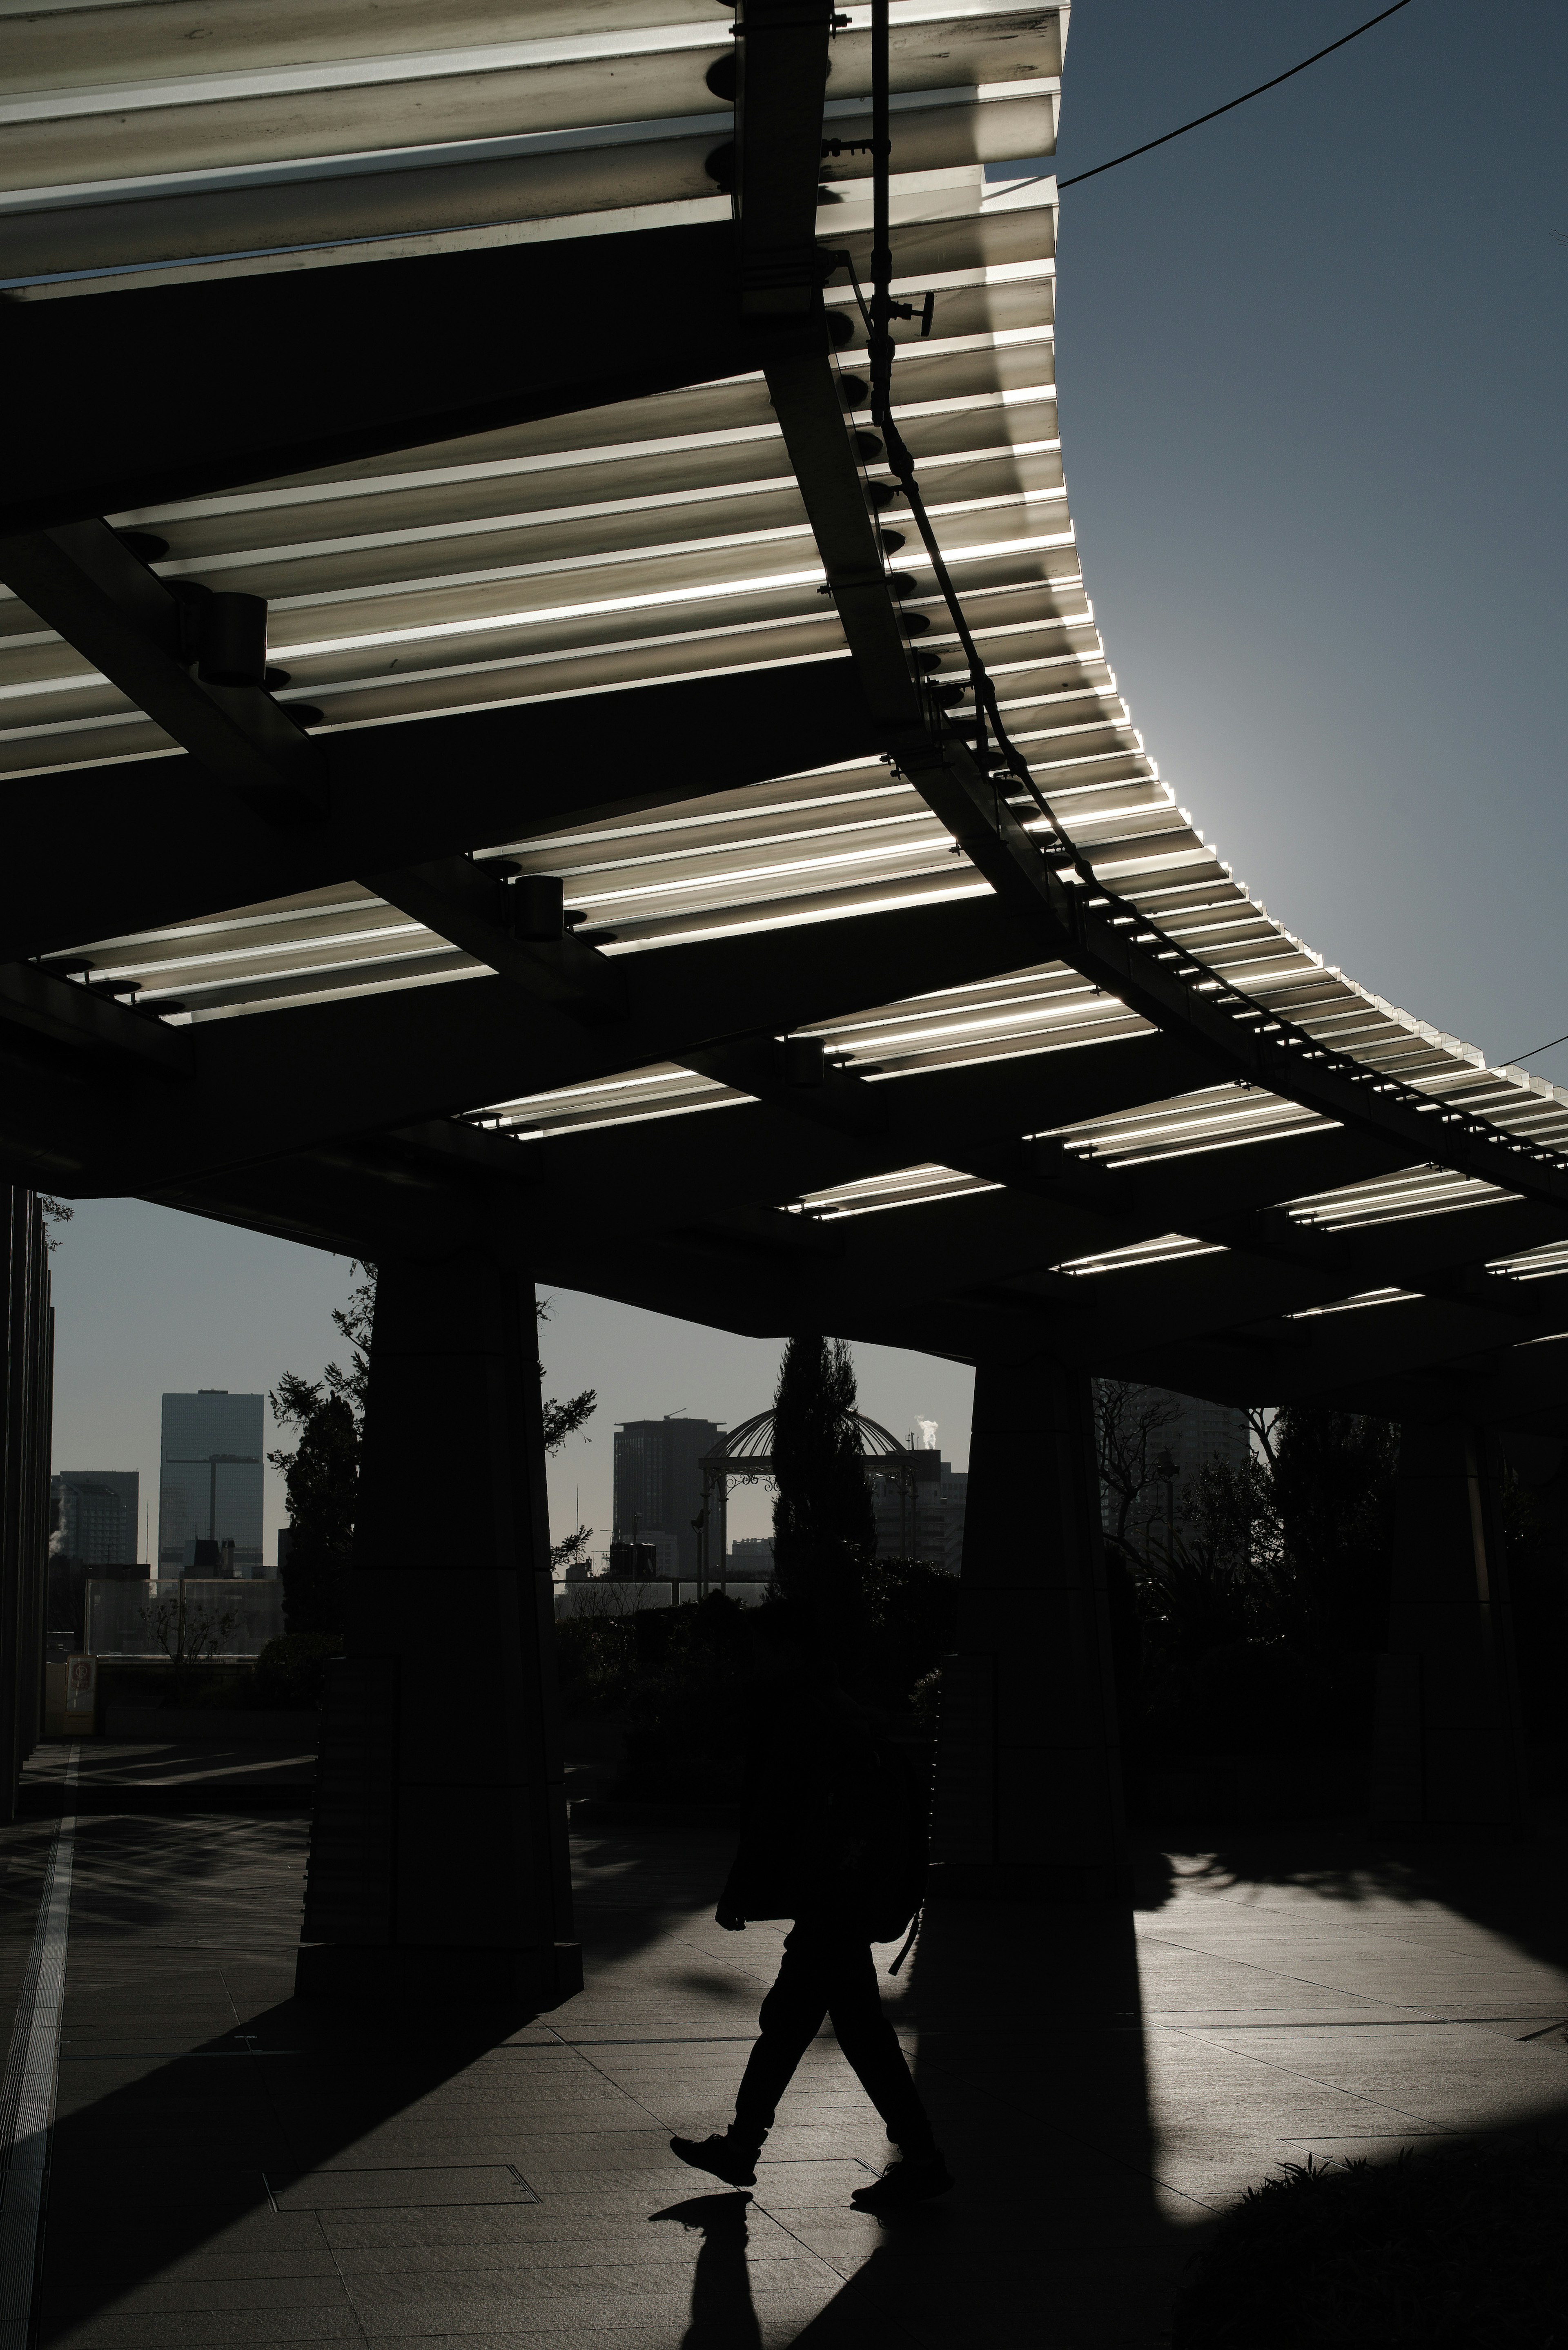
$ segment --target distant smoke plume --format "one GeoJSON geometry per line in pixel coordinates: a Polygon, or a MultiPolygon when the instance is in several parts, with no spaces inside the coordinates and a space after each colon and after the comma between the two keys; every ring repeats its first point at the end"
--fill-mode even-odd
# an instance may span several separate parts
{"type": "Polygon", "coordinates": [[[938,1422],[930,1419],[917,1417],[916,1425],[919,1434],[919,1440],[916,1449],[925,1451],[936,1451],[938,1422]]]}

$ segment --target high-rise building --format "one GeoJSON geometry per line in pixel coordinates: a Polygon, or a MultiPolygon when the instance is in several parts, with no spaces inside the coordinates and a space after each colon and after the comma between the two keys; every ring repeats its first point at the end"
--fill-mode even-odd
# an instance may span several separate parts
{"type": "Polygon", "coordinates": [[[944,1548],[942,1563],[946,1572],[956,1576],[961,1574],[968,1479],[968,1472],[952,1470],[944,1461],[942,1464],[940,1485],[944,1506],[944,1548]]]}
{"type": "Polygon", "coordinates": [[[617,1540],[646,1542],[658,1534],[675,1538],[680,1577],[695,1578],[699,1571],[699,1535],[694,1524],[702,1504],[701,1460],[717,1447],[724,1424],[668,1415],[664,1419],[626,1422],[617,1426],[614,1442],[614,1535],[617,1540]]]}
{"type": "Polygon", "coordinates": [[[135,1563],[138,1552],[139,1471],[59,1471],[51,1477],[51,1549],[56,1555],[93,1566],[135,1563]]]}
{"type": "MultiPolygon", "coordinates": [[[[1182,1534],[1185,1504],[1193,1497],[1200,1470],[1210,1461],[1232,1470],[1241,1469],[1248,1456],[1251,1440],[1246,1409],[1152,1387],[1132,1385],[1123,1390],[1115,1444],[1118,1456],[1118,1483],[1136,1490],[1126,1512],[1126,1539],[1139,1554],[1163,1555],[1169,1547],[1172,1523],[1178,1539],[1182,1534]]],[[[1124,1495],[1108,1477],[1102,1484],[1103,1524],[1112,1534],[1121,1523],[1124,1495]]]]}
{"type": "MultiPolygon", "coordinates": [[[[955,1471],[935,1449],[915,1451],[905,1456],[897,1474],[873,1474],[872,1492],[877,1528],[877,1556],[921,1560],[956,1575],[961,1571],[967,1472],[955,1471]]],[[[883,1466],[877,1460],[867,1464],[875,1470],[883,1466]]]]}
{"type": "Polygon", "coordinates": [[[249,1578],[260,1575],[262,1564],[264,1396],[210,1389],[163,1396],[158,1563],[160,1576],[176,1577],[193,1569],[198,1542],[234,1543],[234,1574],[249,1578]]]}

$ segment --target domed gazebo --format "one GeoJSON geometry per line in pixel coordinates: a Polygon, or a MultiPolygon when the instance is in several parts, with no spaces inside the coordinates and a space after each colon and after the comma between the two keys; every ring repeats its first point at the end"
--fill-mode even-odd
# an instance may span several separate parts
{"type": "MultiPolygon", "coordinates": [[[[771,1409],[748,1419],[725,1435],[718,1446],[701,1459],[701,1504],[697,1523],[699,1533],[699,1596],[705,1596],[711,1586],[722,1587],[727,1547],[727,1494],[730,1482],[770,1482],[775,1473],[773,1454],[774,1414],[771,1409]]],[[[869,1479],[886,1479],[911,1493],[916,1474],[914,1453],[881,1424],[857,1411],[852,1416],[869,1479]]]]}

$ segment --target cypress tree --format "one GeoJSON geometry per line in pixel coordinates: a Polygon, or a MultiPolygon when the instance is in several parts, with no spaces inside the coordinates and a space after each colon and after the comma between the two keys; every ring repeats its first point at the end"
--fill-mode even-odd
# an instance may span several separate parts
{"type": "Polygon", "coordinates": [[[774,1405],[773,1454],[776,1493],[774,1509],[774,1583],[780,1596],[809,1605],[816,1613],[853,1617],[858,1611],[865,1573],[877,1550],[875,1515],[855,1419],[857,1387],[852,1357],[843,1341],[792,1336],[783,1354],[774,1405]]]}
{"type": "Polygon", "coordinates": [[[304,1409],[299,1444],[284,1464],[290,1523],[289,1563],[282,1571],[286,1632],[346,1632],[347,1582],[351,1555],[358,1476],[359,1432],[350,1403],[341,1394],[321,1397],[304,1409]]]}

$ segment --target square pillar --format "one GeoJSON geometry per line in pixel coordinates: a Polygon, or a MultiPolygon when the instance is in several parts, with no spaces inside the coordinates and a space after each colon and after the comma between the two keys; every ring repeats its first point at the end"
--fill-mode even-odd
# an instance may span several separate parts
{"type": "Polygon", "coordinates": [[[296,1990],[303,1998],[447,1997],[549,2007],[581,1986],[580,1953],[572,1935],[565,1795],[556,1697],[553,1603],[533,1286],[510,1269],[465,1253],[434,1264],[390,1262],[379,1265],[344,1659],[327,1668],[319,1781],[296,1990]]]}
{"type": "Polygon", "coordinates": [[[1038,1358],[982,1361],[977,1368],[964,1537],[958,1654],[944,1661],[933,1824],[933,1890],[970,1896],[1075,1901],[1119,1901],[1127,1898],[1126,1835],[1100,1511],[1099,1478],[1087,1377],[1038,1358]]]}
{"type": "Polygon", "coordinates": [[[1370,1813],[1378,1823],[1404,1827],[1521,1830],[1526,1819],[1525,1756],[1505,1566],[1499,1535],[1493,1439],[1467,1423],[1404,1424],[1398,1459],[1397,1510],[1387,1652],[1379,1658],[1370,1813]]]}

